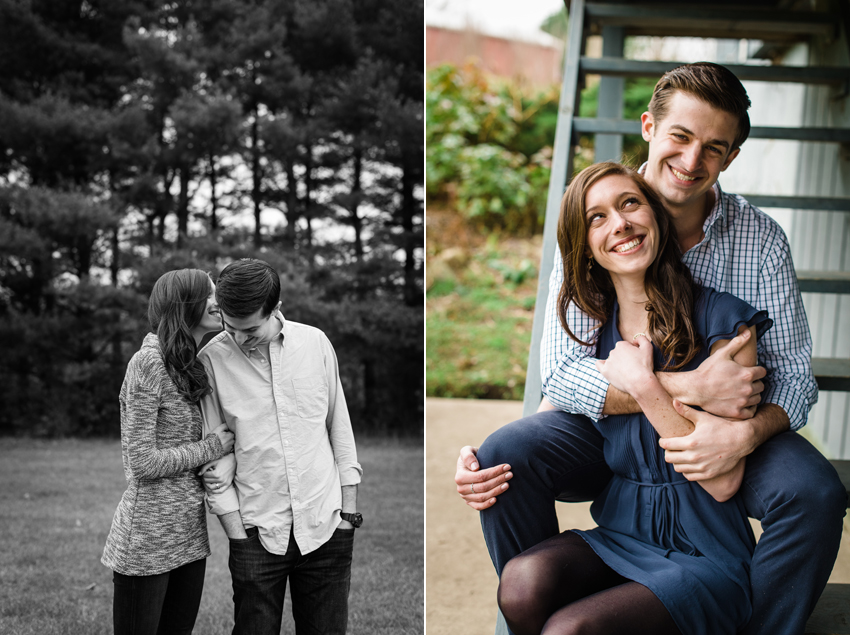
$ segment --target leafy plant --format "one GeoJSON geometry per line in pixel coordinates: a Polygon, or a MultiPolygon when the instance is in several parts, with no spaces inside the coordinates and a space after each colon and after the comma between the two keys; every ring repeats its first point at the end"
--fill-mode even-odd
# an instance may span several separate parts
{"type": "Polygon", "coordinates": [[[555,86],[529,95],[529,91],[509,82],[488,77],[474,64],[460,68],[444,64],[429,73],[426,95],[426,185],[429,196],[452,199],[465,217],[482,226],[492,229],[505,229],[513,233],[529,234],[539,230],[544,213],[552,142],[557,118],[558,93],[555,86]]]}

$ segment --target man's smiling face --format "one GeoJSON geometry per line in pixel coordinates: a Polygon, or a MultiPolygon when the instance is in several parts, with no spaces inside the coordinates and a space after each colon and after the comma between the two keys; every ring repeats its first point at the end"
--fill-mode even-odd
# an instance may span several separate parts
{"type": "Polygon", "coordinates": [[[280,329],[280,324],[275,316],[280,304],[266,317],[262,317],[262,309],[258,309],[254,314],[240,318],[228,316],[223,310],[221,314],[224,328],[234,339],[241,348],[251,348],[263,342],[271,340],[274,335],[280,329]]]}
{"type": "Polygon", "coordinates": [[[740,151],[732,148],[737,131],[738,122],[735,116],[717,108],[685,92],[678,91],[670,97],[666,116],[657,123],[649,112],[642,115],[642,136],[649,144],[649,153],[645,177],[648,183],[661,198],[675,217],[679,209],[702,203],[706,194],[716,181],[720,173],[728,167],[740,151]]]}

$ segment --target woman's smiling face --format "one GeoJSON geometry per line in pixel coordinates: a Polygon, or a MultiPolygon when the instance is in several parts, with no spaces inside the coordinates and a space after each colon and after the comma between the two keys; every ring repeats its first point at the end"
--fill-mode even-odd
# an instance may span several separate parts
{"type": "Polygon", "coordinates": [[[588,189],[585,198],[588,255],[609,272],[613,279],[620,276],[643,276],[656,257],[658,250],[659,232],[654,213],[637,184],[628,176],[613,174],[599,180],[588,189]]]}

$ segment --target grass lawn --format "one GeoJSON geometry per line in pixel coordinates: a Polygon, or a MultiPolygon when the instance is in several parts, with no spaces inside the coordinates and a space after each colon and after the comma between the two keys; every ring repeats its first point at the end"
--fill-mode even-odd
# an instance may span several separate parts
{"type": "MultiPolygon", "coordinates": [[[[0,451],[0,581],[0,632],[21,635],[95,635],[112,633],[111,616],[112,590],[111,571],[99,562],[113,514],[125,487],[119,441],[73,440],[51,441],[3,438],[0,451]]],[[[366,519],[356,535],[350,599],[349,633],[353,635],[403,635],[423,633],[424,607],[424,469],[422,441],[393,441],[377,439],[358,439],[358,456],[365,473],[358,497],[358,507],[366,519]]],[[[213,554],[208,560],[204,593],[195,631],[197,635],[229,634],[233,624],[230,578],[227,566],[227,541],[215,517],[207,516],[213,554]]],[[[295,633],[287,597],[282,633],[295,633]]]]}
{"type": "MultiPolygon", "coordinates": [[[[462,252],[468,260],[461,266],[455,264],[453,274],[437,277],[427,293],[426,365],[426,395],[435,397],[458,398],[522,399],[523,395],[536,292],[541,240],[539,236],[528,240],[492,237],[464,241],[462,252]]],[[[459,230],[446,213],[439,214],[429,211],[428,253],[429,265],[446,248],[457,247],[459,230]]]]}

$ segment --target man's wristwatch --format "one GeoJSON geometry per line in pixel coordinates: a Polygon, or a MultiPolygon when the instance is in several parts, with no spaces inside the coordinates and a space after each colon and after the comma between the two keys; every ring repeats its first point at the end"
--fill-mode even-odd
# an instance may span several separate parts
{"type": "Polygon", "coordinates": [[[340,513],[340,518],[352,524],[355,529],[360,527],[363,522],[363,516],[359,513],[340,513]]]}

